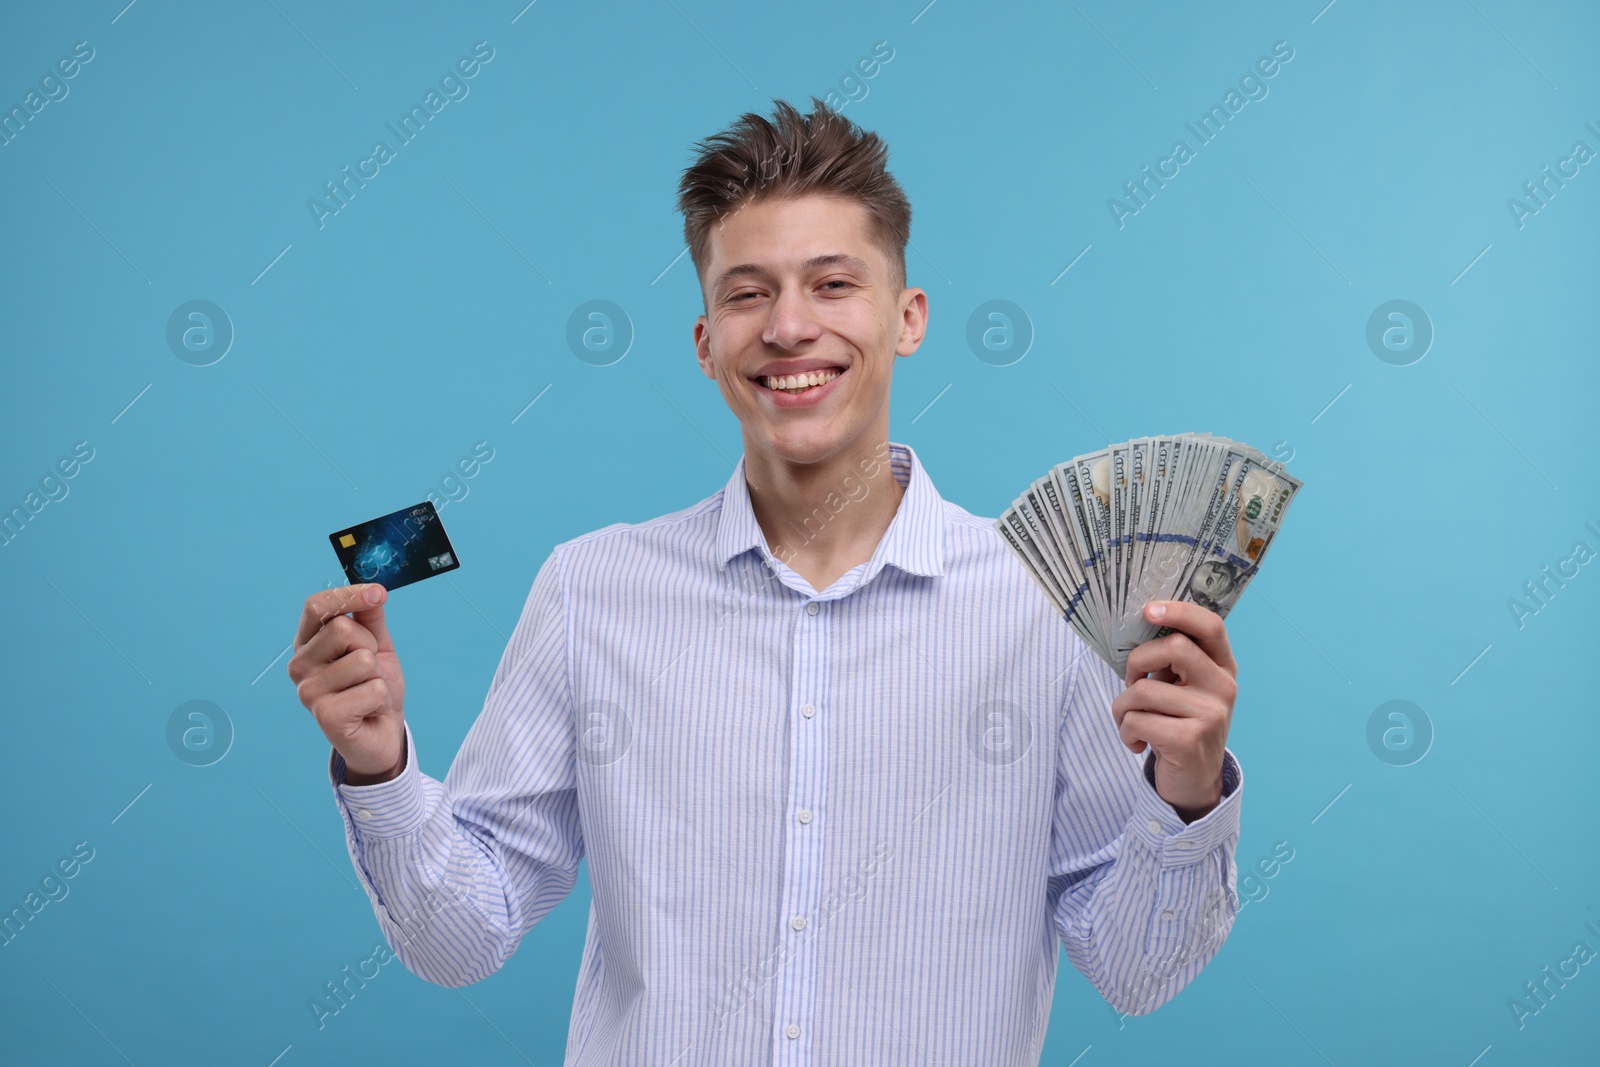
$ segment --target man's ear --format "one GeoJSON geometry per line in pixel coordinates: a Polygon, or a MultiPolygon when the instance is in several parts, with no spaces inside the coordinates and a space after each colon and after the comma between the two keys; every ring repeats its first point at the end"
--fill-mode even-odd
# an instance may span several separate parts
{"type": "Polygon", "coordinates": [[[901,314],[900,332],[895,349],[896,355],[907,356],[914,354],[920,346],[926,334],[928,310],[926,292],[920,288],[914,287],[907,290],[902,298],[906,302],[901,314]]]}
{"type": "Polygon", "coordinates": [[[697,317],[693,331],[693,336],[697,362],[703,374],[712,380],[716,380],[716,371],[710,348],[710,335],[707,317],[703,314],[697,317]]]}

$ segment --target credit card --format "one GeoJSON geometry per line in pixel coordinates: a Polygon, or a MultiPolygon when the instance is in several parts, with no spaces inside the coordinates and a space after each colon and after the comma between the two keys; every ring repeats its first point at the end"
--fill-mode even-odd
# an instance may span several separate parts
{"type": "Polygon", "coordinates": [[[459,561],[431,501],[424,502],[328,535],[350,584],[377,583],[390,590],[459,568],[459,561]]]}

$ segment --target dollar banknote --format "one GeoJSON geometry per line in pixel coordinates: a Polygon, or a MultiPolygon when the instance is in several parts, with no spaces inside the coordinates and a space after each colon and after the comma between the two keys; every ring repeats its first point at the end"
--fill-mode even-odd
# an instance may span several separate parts
{"type": "Polygon", "coordinates": [[[1255,448],[1207,432],[1132,439],[1058,464],[1024,490],[993,524],[1036,583],[1086,643],[1121,674],[1134,647],[1172,631],[1146,621],[1142,609],[1153,600],[1193,601],[1225,618],[1260,567],[1302,482],[1255,448]]]}

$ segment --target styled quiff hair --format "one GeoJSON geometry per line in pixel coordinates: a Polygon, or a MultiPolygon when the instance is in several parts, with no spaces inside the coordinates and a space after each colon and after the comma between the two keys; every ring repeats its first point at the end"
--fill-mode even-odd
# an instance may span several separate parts
{"type": "Polygon", "coordinates": [[[697,143],[695,160],[684,172],[679,184],[678,209],[684,214],[684,234],[697,274],[702,280],[709,259],[711,227],[745,205],[769,199],[787,199],[809,194],[833,195],[861,203],[869,215],[872,240],[884,254],[898,289],[906,284],[905,249],[909,239],[912,209],[902,188],[886,168],[888,147],[876,133],[865,131],[813,95],[811,115],[803,116],[786,101],[776,100],[773,121],[752,112],[745,113],[728,128],[697,143]]]}

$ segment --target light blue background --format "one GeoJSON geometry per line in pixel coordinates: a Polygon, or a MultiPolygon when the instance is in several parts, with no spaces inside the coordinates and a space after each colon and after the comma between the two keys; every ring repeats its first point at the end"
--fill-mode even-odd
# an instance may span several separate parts
{"type": "Polygon", "coordinates": [[[0,20],[0,103],[8,110],[80,39],[96,55],[0,154],[4,376],[0,504],[9,509],[80,439],[96,455],[0,554],[6,729],[0,776],[0,907],[9,910],[80,840],[96,855],[0,954],[0,1059],[80,1064],[560,1063],[589,902],[583,880],[498,975],[460,992],[430,986],[393,963],[320,1031],[307,1002],[382,937],[350,866],[326,777],[327,745],[296,698],[283,655],[305,596],[339,577],[326,533],[419,500],[481,439],[496,455],[442,511],[463,569],[396,594],[389,615],[409,681],[407,707],[425,772],[441,778],[475,715],[536,569],[556,541],[689,505],[722,486],[741,450],[737,424],[693,362],[689,332],[701,306],[673,198],[692,143],[779,96],[808,107],[883,39],[896,53],[843,113],[884,135],[915,210],[909,273],[931,298],[928,341],[897,367],[891,437],[913,444],[946,497],[993,516],[1050,463],[1132,435],[1206,429],[1280,452],[1306,484],[1265,573],[1229,620],[1243,670],[1230,741],[1246,772],[1240,875],[1284,840],[1295,858],[1262,880],[1215,962],[1154,1016],[1121,1020],[1062,957],[1045,1064],[1593,1064],[1600,1035],[1600,963],[1590,963],[1520,1029],[1507,1002],[1600,926],[1594,651],[1600,564],[1588,564],[1519,629],[1506,602],[1600,527],[1594,449],[1600,163],[1590,163],[1519,229],[1505,202],[1582,140],[1600,151],[1600,17],[1592,5],[1471,2],[1207,5],[908,3],[769,5],[703,1],[381,4],[97,2],[7,6],[0,20]],[[495,59],[322,230],[305,205],[481,39],[495,59]],[[1105,203],[1176,140],[1280,39],[1295,57],[1145,208],[1118,229],[1105,203]],[[1405,368],[1379,361],[1364,341],[1368,315],[1391,298],[1419,303],[1437,332],[1427,357],[1405,368]],[[193,298],[220,304],[237,333],[227,357],[205,368],[179,361],[164,340],[168,316],[193,298]],[[966,319],[991,298],[1021,305],[1035,334],[1025,359],[997,368],[967,348],[966,319]],[[568,349],[567,317],[593,298],[624,307],[636,334],[625,358],[597,368],[568,349]],[[221,705],[236,734],[223,760],[194,768],[167,747],[167,719],[194,698],[221,705]],[[1424,759],[1393,767],[1368,748],[1368,717],[1392,698],[1419,704],[1435,734],[1424,759]]]}

